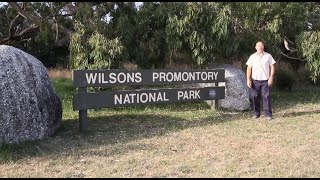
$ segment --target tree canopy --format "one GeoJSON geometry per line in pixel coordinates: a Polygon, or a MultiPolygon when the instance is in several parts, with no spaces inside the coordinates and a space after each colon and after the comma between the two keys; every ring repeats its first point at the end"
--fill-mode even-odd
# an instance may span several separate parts
{"type": "Polygon", "coordinates": [[[319,3],[311,2],[173,2],[144,2],[138,9],[134,2],[9,2],[0,6],[0,44],[6,44],[15,46],[27,51],[36,56],[49,66],[59,63],[73,69],[100,69],[121,68],[124,62],[134,62],[141,68],[163,68],[167,64],[179,62],[189,63],[196,67],[202,67],[209,63],[217,63],[237,61],[245,62],[250,54],[254,52],[254,45],[258,40],[266,43],[266,50],[278,59],[282,59],[294,64],[302,62],[306,64],[306,68],[312,72],[311,78],[315,81],[320,74],[320,53],[319,38],[320,18],[319,3]]]}

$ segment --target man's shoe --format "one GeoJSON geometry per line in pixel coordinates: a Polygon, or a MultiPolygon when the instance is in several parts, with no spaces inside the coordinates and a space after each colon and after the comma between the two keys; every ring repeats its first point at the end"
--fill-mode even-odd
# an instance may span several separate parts
{"type": "Polygon", "coordinates": [[[256,116],[256,115],[252,117],[253,119],[258,120],[259,116],[256,116]]]}
{"type": "Polygon", "coordinates": [[[271,121],[272,119],[272,117],[266,117],[267,121],[271,121]]]}

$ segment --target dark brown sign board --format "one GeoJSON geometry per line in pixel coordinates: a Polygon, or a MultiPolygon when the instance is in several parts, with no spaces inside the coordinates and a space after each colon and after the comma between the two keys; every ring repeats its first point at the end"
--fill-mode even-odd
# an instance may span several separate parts
{"type": "Polygon", "coordinates": [[[155,69],[149,70],[74,70],[72,73],[73,85],[79,89],[73,96],[73,110],[79,110],[79,121],[80,131],[84,133],[88,128],[87,109],[96,109],[112,107],[130,106],[178,102],[187,102],[211,100],[215,100],[215,108],[218,109],[218,99],[225,99],[225,86],[218,86],[220,82],[225,82],[225,69],[203,69],[181,70],[155,69]],[[199,88],[173,88],[151,89],[125,90],[117,91],[87,92],[87,87],[127,86],[140,86],[188,84],[192,84],[194,83],[214,83],[216,86],[199,88]]]}

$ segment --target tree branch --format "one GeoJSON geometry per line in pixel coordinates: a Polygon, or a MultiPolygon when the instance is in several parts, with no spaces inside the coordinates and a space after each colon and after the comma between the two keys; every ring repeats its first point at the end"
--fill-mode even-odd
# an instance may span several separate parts
{"type": "MultiPolygon", "coordinates": [[[[31,15],[27,13],[19,6],[17,2],[8,2],[8,4],[14,8],[20,15],[36,24],[40,25],[39,24],[39,17],[34,17],[31,15]]],[[[24,6],[25,8],[25,5],[24,6]]]]}
{"type": "Polygon", "coordinates": [[[54,16],[58,17],[57,16],[65,17],[69,16],[73,16],[73,14],[55,14],[54,16]]]}
{"type": "Polygon", "coordinates": [[[73,5],[72,4],[72,3],[66,5],[63,9],[68,12],[68,14],[74,15],[75,13],[76,15],[76,11],[77,12],[79,8],[78,9],[78,4],[79,3],[75,2],[75,6],[73,5]]]}
{"type": "Polygon", "coordinates": [[[16,34],[13,36],[14,38],[21,37],[25,35],[35,31],[36,30],[38,30],[39,26],[34,24],[32,25],[18,34],[16,34]]]}
{"type": "Polygon", "coordinates": [[[18,14],[11,22],[9,28],[9,33],[8,37],[0,39],[0,44],[6,44],[11,41],[14,41],[23,37],[24,36],[36,31],[37,30],[39,29],[40,21],[40,17],[34,17],[26,12],[25,10],[27,5],[24,1],[21,8],[17,2],[8,2],[8,4],[18,12],[18,14]],[[17,31],[13,33],[14,25],[20,15],[26,19],[34,23],[27,28],[18,33],[18,29],[15,30],[17,31]]]}
{"type": "Polygon", "coordinates": [[[284,39],[291,43],[291,44],[295,44],[291,41],[285,36],[284,39]]]}
{"type": "Polygon", "coordinates": [[[55,38],[55,42],[59,41],[58,40],[59,32],[59,26],[58,22],[54,16],[55,24],[56,34],[55,38]]]}
{"type": "Polygon", "coordinates": [[[53,18],[55,25],[53,25],[55,29],[56,34],[55,35],[55,42],[54,40],[55,44],[58,40],[59,34],[59,28],[57,19],[55,15],[54,16],[55,12],[54,14],[52,7],[50,7],[50,11],[52,16],[53,16],[53,18]]]}
{"type": "Polygon", "coordinates": [[[26,42],[24,41],[29,41],[30,39],[31,38],[27,39],[23,39],[18,42],[19,43],[26,42]]]}
{"type": "Polygon", "coordinates": [[[27,2],[22,2],[22,10],[24,10],[25,11],[27,6],[27,2]]]}
{"type": "Polygon", "coordinates": [[[307,60],[302,59],[294,57],[291,57],[287,55],[279,50],[279,51],[281,54],[282,55],[290,59],[300,60],[301,61],[305,61],[306,63],[307,60]]]}
{"type": "Polygon", "coordinates": [[[34,24],[24,30],[17,34],[12,35],[11,37],[9,36],[3,39],[0,39],[0,44],[6,44],[11,41],[17,39],[18,39],[26,35],[36,31],[37,29],[38,31],[39,26],[34,24]]]}
{"type": "Polygon", "coordinates": [[[15,23],[19,16],[19,13],[11,22],[9,28],[9,33],[8,37],[10,38],[14,35],[13,30],[13,24],[15,23]]]}

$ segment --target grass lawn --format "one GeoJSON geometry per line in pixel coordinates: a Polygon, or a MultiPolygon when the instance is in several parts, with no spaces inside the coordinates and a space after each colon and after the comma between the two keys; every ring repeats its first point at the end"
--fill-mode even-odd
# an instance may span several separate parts
{"type": "Polygon", "coordinates": [[[0,149],[0,177],[320,177],[320,88],[295,88],[292,93],[272,90],[271,98],[275,121],[268,122],[263,118],[258,121],[252,120],[250,112],[213,111],[204,103],[183,103],[156,105],[89,110],[89,131],[84,137],[79,133],[78,112],[72,110],[72,97],[73,89],[71,80],[65,79],[53,79],[54,86],[63,104],[63,118],[61,127],[55,136],[46,139],[33,142],[27,142],[16,145],[3,145],[0,149]]]}

